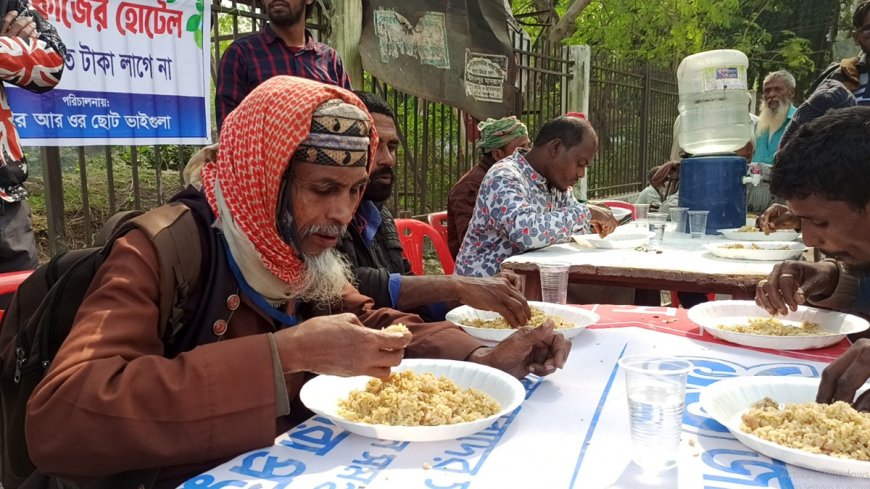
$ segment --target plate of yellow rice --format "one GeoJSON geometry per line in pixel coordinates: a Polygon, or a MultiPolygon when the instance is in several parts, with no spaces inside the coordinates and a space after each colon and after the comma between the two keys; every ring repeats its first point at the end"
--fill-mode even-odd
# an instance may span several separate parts
{"type": "Polygon", "coordinates": [[[472,434],[487,428],[502,416],[508,415],[520,405],[525,397],[525,390],[518,380],[506,373],[491,367],[469,362],[434,359],[404,359],[387,380],[365,376],[345,377],[321,375],[307,382],[300,392],[301,401],[314,412],[329,419],[346,430],[359,435],[384,440],[407,441],[438,441],[454,439],[472,434]]]}
{"type": "MultiPolygon", "coordinates": [[[[706,413],[729,430],[735,438],[749,448],[769,457],[791,464],[813,470],[852,477],[870,478],[870,413],[859,412],[843,401],[828,405],[816,403],[815,398],[819,383],[819,378],[774,376],[746,376],[721,380],[705,388],[700,394],[700,403],[706,413]]],[[[867,389],[866,385],[859,393],[867,389]]]]}

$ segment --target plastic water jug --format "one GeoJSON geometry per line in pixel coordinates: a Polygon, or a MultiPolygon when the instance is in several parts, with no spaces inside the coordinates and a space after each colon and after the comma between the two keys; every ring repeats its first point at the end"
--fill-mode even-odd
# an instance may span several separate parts
{"type": "Polygon", "coordinates": [[[699,155],[732,152],[744,146],[751,139],[752,125],[749,113],[750,98],[747,83],[748,58],[739,50],[714,50],[693,54],[683,59],[677,70],[679,93],[680,126],[678,137],[679,145],[690,154],[699,155]]]}

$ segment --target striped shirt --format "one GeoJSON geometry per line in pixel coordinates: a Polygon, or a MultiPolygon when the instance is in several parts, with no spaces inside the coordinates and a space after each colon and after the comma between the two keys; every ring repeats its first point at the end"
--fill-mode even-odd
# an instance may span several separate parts
{"type": "Polygon", "coordinates": [[[306,44],[300,48],[290,48],[275,34],[270,25],[266,25],[263,31],[237,40],[228,47],[221,58],[218,72],[215,101],[217,125],[219,131],[225,118],[252,90],[271,77],[278,75],[292,75],[350,89],[351,85],[340,57],[332,47],[314,40],[310,32],[306,31],[306,44]]]}
{"type": "Polygon", "coordinates": [[[859,76],[859,85],[857,89],[852,92],[855,97],[858,104],[861,105],[870,105],[870,88],[868,88],[870,80],[870,74],[868,74],[868,63],[867,56],[865,53],[861,58],[857,65],[859,76]]]}

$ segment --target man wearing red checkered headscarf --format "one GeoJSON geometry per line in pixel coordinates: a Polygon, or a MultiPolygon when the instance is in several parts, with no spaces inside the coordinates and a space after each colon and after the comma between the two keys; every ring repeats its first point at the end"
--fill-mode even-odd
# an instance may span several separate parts
{"type": "MultiPolygon", "coordinates": [[[[146,470],[160,467],[154,487],[176,487],[183,481],[241,453],[272,444],[275,437],[311,415],[297,397],[303,384],[315,374],[385,376],[404,356],[455,359],[487,364],[523,378],[530,371],[544,376],[563,366],[571,344],[553,331],[552,325],[521,329],[497,347],[488,348],[449,322],[423,324],[419,317],[390,309],[373,309],[372,302],[344,280],[341,261],[320,263],[352,216],[363,193],[377,136],[359,100],[348,91],[296,78],[276,76],[255,89],[225,121],[219,158],[202,169],[203,190],[191,186],[173,199],[188,206],[200,224],[204,277],[196,285],[196,294],[211,294],[182,333],[191,333],[199,339],[176,355],[168,352],[160,332],[158,266],[155,248],[142,231],[134,230],[117,240],[94,278],[70,332],[44,379],[30,397],[26,429],[30,454],[39,471],[104,482],[110,474],[151,473],[146,470]],[[333,287],[311,274],[328,273],[341,282],[335,300],[333,287]],[[394,323],[405,323],[413,334],[386,333],[380,329],[394,323]],[[216,321],[208,314],[230,309],[229,319],[216,321]],[[231,295],[219,295],[228,285],[231,295]]],[[[115,483],[103,487],[137,487],[115,483]]]]}

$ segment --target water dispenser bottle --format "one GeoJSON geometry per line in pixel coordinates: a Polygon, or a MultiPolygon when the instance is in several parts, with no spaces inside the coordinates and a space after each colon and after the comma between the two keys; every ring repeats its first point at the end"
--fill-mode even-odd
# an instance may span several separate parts
{"type": "Polygon", "coordinates": [[[677,70],[679,93],[680,130],[678,136],[679,146],[692,155],[705,155],[732,152],[744,146],[752,136],[752,126],[749,111],[750,98],[748,93],[747,78],[748,58],[739,50],[714,50],[694,54],[684,58],[677,70]]]}

